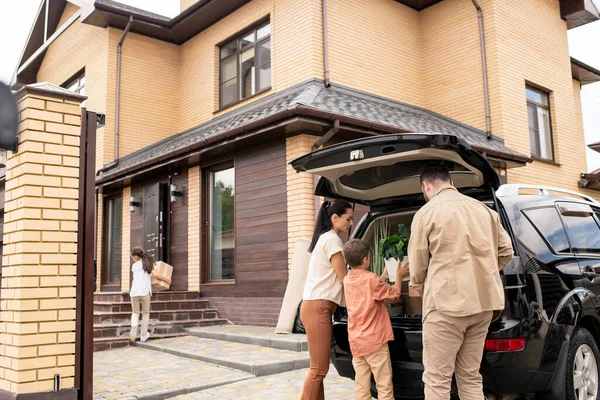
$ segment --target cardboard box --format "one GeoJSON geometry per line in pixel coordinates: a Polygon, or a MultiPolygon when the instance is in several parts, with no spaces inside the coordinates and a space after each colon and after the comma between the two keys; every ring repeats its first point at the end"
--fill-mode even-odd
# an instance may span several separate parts
{"type": "MultiPolygon", "coordinates": [[[[171,279],[172,277],[173,267],[170,265],[161,261],[157,261],[153,268],[160,274],[171,279]]],[[[152,277],[152,289],[153,293],[155,293],[168,290],[171,286],[165,282],[154,277],[152,277]]]]}

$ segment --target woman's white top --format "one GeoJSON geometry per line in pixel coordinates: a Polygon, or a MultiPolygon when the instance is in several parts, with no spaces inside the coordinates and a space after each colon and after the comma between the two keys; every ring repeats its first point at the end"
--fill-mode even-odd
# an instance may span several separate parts
{"type": "Polygon", "coordinates": [[[342,306],[343,298],[343,286],[338,277],[331,263],[332,256],[341,252],[343,256],[343,243],[340,237],[332,230],[321,235],[311,255],[308,270],[306,282],[303,295],[303,300],[328,300],[342,306]]]}
{"type": "Polygon", "coordinates": [[[133,280],[130,293],[130,297],[136,297],[141,296],[152,295],[151,275],[144,270],[143,266],[142,261],[138,261],[133,264],[132,268],[133,276],[133,280]]]}

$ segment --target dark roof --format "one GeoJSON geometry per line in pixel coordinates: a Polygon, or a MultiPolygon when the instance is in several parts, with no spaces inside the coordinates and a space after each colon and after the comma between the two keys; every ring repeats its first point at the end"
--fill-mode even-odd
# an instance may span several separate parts
{"type": "Polygon", "coordinates": [[[600,142],[596,142],[594,143],[586,145],[591,149],[597,152],[600,152],[600,142]]]}
{"type": "Polygon", "coordinates": [[[600,81],[600,70],[590,66],[572,57],[571,58],[571,63],[572,77],[577,80],[583,85],[594,83],[600,81]]]}
{"type": "Polygon", "coordinates": [[[203,147],[291,116],[303,115],[332,121],[338,118],[342,124],[370,129],[379,133],[420,132],[451,134],[463,139],[476,149],[506,159],[523,163],[530,161],[528,157],[505,146],[503,140],[497,137],[487,138],[484,132],[433,112],[417,107],[393,101],[335,85],[325,89],[322,82],[314,80],[262,99],[193,128],[170,137],[122,158],[117,165],[104,171],[100,182],[112,179],[146,166],[165,161],[203,147]]]}

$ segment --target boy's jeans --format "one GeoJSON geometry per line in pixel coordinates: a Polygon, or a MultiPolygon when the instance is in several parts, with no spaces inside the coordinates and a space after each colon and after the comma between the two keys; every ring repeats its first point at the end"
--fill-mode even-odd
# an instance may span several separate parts
{"type": "Polygon", "coordinates": [[[392,381],[392,373],[389,349],[387,342],[376,352],[370,355],[363,357],[353,357],[352,361],[355,372],[355,400],[371,400],[370,385],[371,387],[371,372],[375,379],[379,400],[394,400],[392,381]]]}

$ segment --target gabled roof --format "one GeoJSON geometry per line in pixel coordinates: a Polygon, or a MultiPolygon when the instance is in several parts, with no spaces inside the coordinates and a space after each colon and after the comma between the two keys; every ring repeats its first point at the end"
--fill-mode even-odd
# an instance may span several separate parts
{"type": "Polygon", "coordinates": [[[306,116],[331,122],[337,119],[346,126],[360,127],[380,134],[405,132],[425,132],[451,134],[464,139],[475,149],[503,159],[519,163],[524,163],[530,161],[529,157],[506,147],[503,140],[497,137],[487,138],[485,132],[448,118],[428,110],[386,99],[336,85],[326,88],[319,80],[312,80],[308,82],[266,97],[258,101],[193,128],[170,137],[122,158],[117,165],[112,168],[105,170],[97,182],[102,183],[136,171],[158,163],[163,163],[201,148],[294,116],[306,116]]]}

